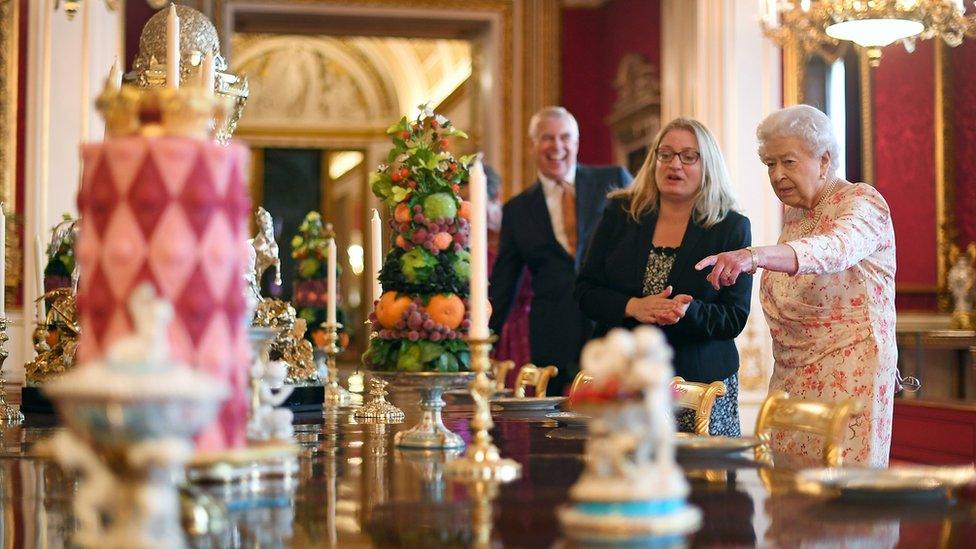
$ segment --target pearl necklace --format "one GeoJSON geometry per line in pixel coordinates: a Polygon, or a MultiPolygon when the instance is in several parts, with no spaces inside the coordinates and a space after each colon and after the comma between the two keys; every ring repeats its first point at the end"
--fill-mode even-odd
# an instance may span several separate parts
{"type": "Polygon", "coordinates": [[[804,219],[801,223],[800,228],[802,234],[807,235],[812,233],[819,223],[823,211],[821,207],[828,196],[830,196],[833,192],[838,180],[837,178],[833,178],[813,208],[813,216],[807,219],[804,214],[804,219]]]}

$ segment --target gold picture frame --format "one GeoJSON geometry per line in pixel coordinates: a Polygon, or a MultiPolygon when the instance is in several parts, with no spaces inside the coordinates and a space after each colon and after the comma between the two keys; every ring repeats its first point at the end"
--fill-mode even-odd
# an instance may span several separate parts
{"type": "Polygon", "coordinates": [[[18,98],[18,73],[19,45],[18,39],[19,17],[19,0],[0,0],[0,133],[0,186],[0,199],[5,203],[6,212],[15,211],[16,187],[17,102],[18,98]]]}

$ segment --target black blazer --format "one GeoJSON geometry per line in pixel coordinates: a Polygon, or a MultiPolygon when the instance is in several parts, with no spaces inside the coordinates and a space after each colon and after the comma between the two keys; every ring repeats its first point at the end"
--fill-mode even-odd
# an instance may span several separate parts
{"type": "MultiPolygon", "coordinates": [[[[683,318],[674,325],[661,327],[675,352],[674,365],[676,374],[690,381],[709,382],[726,379],[738,370],[739,358],[733,339],[743,330],[750,310],[752,276],[743,273],[734,285],[716,291],[705,278],[708,271],[694,271],[694,265],[706,256],[751,246],[751,231],[749,218],[731,211],[724,220],[709,229],[704,229],[693,221],[689,222],[668,280],[673,289],[672,295],[687,294],[694,298],[683,318]]],[[[598,323],[594,335],[602,335],[614,327],[632,328],[639,324],[635,319],[624,316],[627,301],[632,297],[641,297],[647,261],[651,249],[657,218],[656,213],[644,215],[638,224],[625,212],[626,200],[618,197],[608,205],[594,234],[577,280],[575,294],[584,313],[598,323]]]]}
{"type": "Polygon", "coordinates": [[[623,167],[594,167],[578,165],[575,180],[577,219],[577,251],[575,260],[556,240],[542,186],[539,181],[507,202],[504,206],[498,252],[490,279],[489,295],[493,305],[490,327],[496,333],[500,333],[516,296],[524,267],[528,267],[532,277],[533,298],[530,315],[530,349],[532,361],[540,365],[554,364],[559,368],[561,381],[574,374],[581,348],[592,332],[592,323],[582,313],[573,296],[576,273],[588,241],[606,204],[606,196],[609,191],[628,185],[632,179],[623,167]]]}

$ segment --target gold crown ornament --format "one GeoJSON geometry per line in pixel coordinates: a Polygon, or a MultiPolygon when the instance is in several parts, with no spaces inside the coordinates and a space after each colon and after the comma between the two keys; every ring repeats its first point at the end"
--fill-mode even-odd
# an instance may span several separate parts
{"type": "Polygon", "coordinates": [[[115,86],[107,79],[106,84],[96,101],[96,106],[105,119],[107,137],[144,136],[173,136],[220,140],[220,128],[225,128],[234,108],[234,101],[232,97],[217,95],[201,86],[190,86],[178,88],[151,88],[145,89],[130,85],[115,86]]]}
{"type": "MultiPolygon", "coordinates": [[[[195,92],[184,94],[182,90],[199,88],[200,83],[206,82],[205,62],[208,52],[213,57],[213,94],[218,105],[213,109],[213,137],[222,142],[230,139],[240,119],[249,94],[247,78],[226,72],[229,66],[220,52],[220,44],[215,26],[203,13],[187,6],[173,4],[178,19],[179,77],[180,87],[157,96],[162,113],[168,113],[172,126],[166,127],[167,131],[175,131],[181,120],[187,123],[187,129],[198,127],[193,121],[197,112],[209,110],[205,99],[195,92]]],[[[146,91],[176,88],[167,84],[167,64],[159,59],[167,60],[167,29],[169,10],[160,10],[148,20],[141,33],[138,54],[133,63],[132,71],[124,75],[124,82],[146,91]]]]}

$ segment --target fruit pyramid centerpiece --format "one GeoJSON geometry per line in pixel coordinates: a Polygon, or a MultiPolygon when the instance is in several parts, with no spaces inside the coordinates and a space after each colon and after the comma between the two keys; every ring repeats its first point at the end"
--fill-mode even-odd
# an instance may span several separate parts
{"type": "Polygon", "coordinates": [[[374,334],[363,357],[364,364],[371,370],[414,372],[428,371],[445,372],[467,371],[469,363],[469,351],[467,346],[469,277],[470,273],[468,244],[470,204],[460,199],[459,189],[468,179],[467,165],[472,156],[455,159],[448,149],[449,137],[468,137],[444,117],[423,106],[418,117],[412,122],[405,117],[388,129],[394,145],[385,164],[370,176],[371,189],[393,212],[390,223],[396,244],[386,257],[380,275],[383,291],[369,320],[374,334]]]}
{"type": "MultiPolygon", "coordinates": [[[[328,303],[327,280],[327,267],[328,239],[335,237],[331,224],[325,225],[319,212],[311,211],[305,217],[298,229],[298,233],[291,240],[292,256],[296,263],[296,270],[293,285],[292,302],[297,310],[298,316],[305,319],[310,331],[314,331],[325,320],[328,303]]],[[[337,322],[344,324],[344,313],[339,306],[341,293],[337,291],[337,322]]],[[[341,266],[337,265],[337,278],[341,276],[341,266]]]]}

